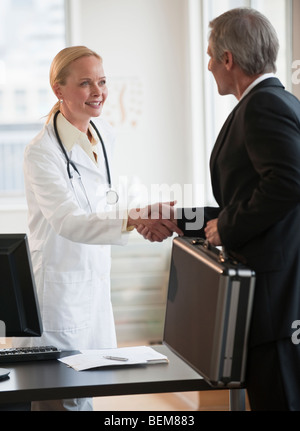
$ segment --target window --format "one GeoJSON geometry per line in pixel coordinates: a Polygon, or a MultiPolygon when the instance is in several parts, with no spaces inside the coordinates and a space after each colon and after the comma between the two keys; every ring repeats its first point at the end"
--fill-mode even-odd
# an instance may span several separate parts
{"type": "Polygon", "coordinates": [[[38,131],[52,105],[56,102],[49,84],[49,70],[52,59],[58,51],[64,48],[66,44],[65,17],[65,0],[1,0],[0,5],[0,157],[0,196],[22,195],[24,193],[22,164],[24,148],[38,131]]]}

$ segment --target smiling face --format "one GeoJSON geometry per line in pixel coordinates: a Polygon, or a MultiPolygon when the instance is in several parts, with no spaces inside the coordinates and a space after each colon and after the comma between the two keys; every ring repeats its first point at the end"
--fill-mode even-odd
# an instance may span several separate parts
{"type": "Polygon", "coordinates": [[[102,61],[94,56],[84,56],[72,62],[68,68],[69,73],[64,84],[55,84],[53,89],[57,97],[62,100],[60,110],[67,120],[80,130],[87,133],[88,123],[92,117],[97,117],[101,115],[103,106],[108,94],[102,61]]]}

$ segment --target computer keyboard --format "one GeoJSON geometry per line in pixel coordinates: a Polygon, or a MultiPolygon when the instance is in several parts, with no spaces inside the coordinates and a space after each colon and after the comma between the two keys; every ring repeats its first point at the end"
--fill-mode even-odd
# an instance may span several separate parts
{"type": "Polygon", "coordinates": [[[0,363],[6,363],[19,362],[32,361],[43,360],[58,359],[62,351],[53,346],[40,346],[38,347],[24,347],[12,348],[0,349],[0,363]]]}

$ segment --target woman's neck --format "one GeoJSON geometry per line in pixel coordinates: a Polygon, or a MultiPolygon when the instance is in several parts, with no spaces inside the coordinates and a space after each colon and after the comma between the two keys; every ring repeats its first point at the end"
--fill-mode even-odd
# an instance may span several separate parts
{"type": "Polygon", "coordinates": [[[65,111],[62,106],[60,111],[65,118],[75,127],[79,130],[87,135],[89,139],[89,127],[90,119],[88,118],[87,120],[79,119],[74,116],[70,113],[63,112],[65,111]]]}

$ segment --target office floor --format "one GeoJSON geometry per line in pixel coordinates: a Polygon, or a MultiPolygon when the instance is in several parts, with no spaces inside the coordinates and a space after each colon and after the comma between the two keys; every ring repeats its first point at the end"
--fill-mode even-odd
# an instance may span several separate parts
{"type": "MultiPolygon", "coordinates": [[[[160,394],[137,395],[131,396],[118,396],[112,397],[94,398],[94,410],[97,411],[230,411],[229,399],[230,395],[228,390],[216,391],[212,391],[160,394]]],[[[246,397],[246,410],[251,411],[248,400],[246,397]]]]}
{"type": "Polygon", "coordinates": [[[124,396],[104,397],[94,398],[94,410],[97,411],[229,411],[229,395],[228,391],[210,391],[208,392],[196,392],[180,393],[158,394],[137,395],[129,396],[124,396]]]}

